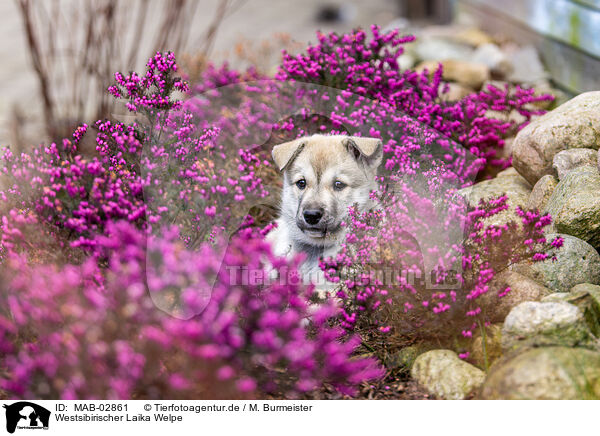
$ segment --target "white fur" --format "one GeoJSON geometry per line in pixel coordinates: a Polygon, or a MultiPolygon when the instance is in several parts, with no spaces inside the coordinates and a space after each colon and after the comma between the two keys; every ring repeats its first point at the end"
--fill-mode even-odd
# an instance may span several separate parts
{"type": "Polygon", "coordinates": [[[302,252],[306,258],[300,269],[304,281],[314,283],[322,295],[333,288],[333,283],[326,281],[323,273],[319,267],[320,258],[333,257],[338,253],[345,239],[347,230],[344,226],[338,227],[339,223],[345,221],[348,215],[348,208],[354,204],[361,213],[373,209],[376,205],[369,195],[377,187],[375,176],[378,166],[381,161],[381,147],[375,138],[350,138],[354,147],[357,142],[370,142],[364,147],[370,150],[371,156],[357,156],[344,144],[350,137],[342,136],[334,136],[314,135],[310,137],[297,140],[297,144],[287,143],[283,145],[287,148],[282,161],[280,156],[274,156],[279,167],[284,169],[280,217],[276,221],[277,227],[267,235],[267,240],[272,244],[274,255],[290,257],[302,252]],[[325,206],[327,218],[335,230],[332,234],[328,233],[323,237],[314,237],[299,228],[297,220],[305,201],[315,201],[325,206]],[[348,186],[340,193],[329,187],[333,180],[345,180],[348,186]],[[301,177],[307,180],[307,189],[299,191],[292,177],[301,177]],[[294,148],[301,143],[300,153],[293,153],[294,148]]]}

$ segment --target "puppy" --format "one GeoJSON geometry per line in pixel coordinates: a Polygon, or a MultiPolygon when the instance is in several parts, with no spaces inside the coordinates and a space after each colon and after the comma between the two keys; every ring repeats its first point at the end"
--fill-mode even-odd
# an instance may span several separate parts
{"type": "Polygon", "coordinates": [[[272,155],[277,168],[283,173],[283,188],[279,217],[276,221],[277,227],[266,236],[275,254],[281,256],[291,256],[303,252],[306,258],[300,268],[303,280],[315,284],[321,295],[331,288],[319,267],[319,259],[336,255],[345,239],[346,229],[342,224],[348,216],[349,207],[355,205],[361,213],[373,209],[377,205],[370,197],[371,191],[377,190],[376,174],[382,159],[382,144],[380,139],[337,135],[313,135],[277,145],[273,148],[272,155]]]}

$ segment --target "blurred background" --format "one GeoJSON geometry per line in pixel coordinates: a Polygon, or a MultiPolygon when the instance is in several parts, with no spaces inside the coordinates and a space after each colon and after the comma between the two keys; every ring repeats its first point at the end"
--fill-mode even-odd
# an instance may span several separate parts
{"type": "Polygon", "coordinates": [[[126,112],[123,108],[115,107],[105,91],[116,71],[142,70],[146,59],[157,50],[173,50],[184,71],[192,80],[210,62],[219,63],[225,60],[237,68],[254,65],[268,75],[275,70],[282,48],[295,53],[315,39],[315,30],[342,32],[376,23],[385,29],[400,28],[402,33],[411,33],[419,37],[402,58],[402,68],[430,68],[440,62],[444,63],[445,79],[452,84],[452,97],[458,98],[492,80],[534,85],[542,91],[554,93],[559,101],[567,96],[600,87],[600,0],[355,0],[278,0],[12,0],[0,2],[0,54],[3,60],[0,69],[0,144],[17,151],[29,145],[69,136],[74,126],[81,122],[93,123],[96,119],[126,112]]]}

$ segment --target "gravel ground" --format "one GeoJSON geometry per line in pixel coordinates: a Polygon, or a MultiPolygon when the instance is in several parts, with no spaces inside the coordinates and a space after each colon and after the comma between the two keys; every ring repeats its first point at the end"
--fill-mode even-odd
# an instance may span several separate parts
{"type": "MultiPolygon", "coordinates": [[[[389,376],[385,379],[372,384],[365,384],[361,386],[355,398],[340,395],[340,394],[332,388],[325,388],[317,392],[312,393],[308,398],[318,400],[337,399],[378,400],[436,400],[435,396],[431,395],[420,386],[413,380],[408,377],[399,377],[389,376]]],[[[275,397],[272,399],[279,399],[275,397]]]]}

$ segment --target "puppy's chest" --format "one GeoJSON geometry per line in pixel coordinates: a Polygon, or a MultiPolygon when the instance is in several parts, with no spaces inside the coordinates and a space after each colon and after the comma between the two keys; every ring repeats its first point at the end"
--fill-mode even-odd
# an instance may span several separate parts
{"type": "Polygon", "coordinates": [[[340,246],[336,244],[326,247],[311,245],[294,239],[286,224],[283,220],[278,220],[279,227],[267,235],[267,239],[271,244],[273,248],[274,254],[287,257],[292,257],[297,254],[301,253],[306,257],[300,267],[300,271],[303,276],[311,276],[315,274],[322,273],[319,266],[319,262],[323,258],[333,257],[339,252],[340,246]]]}
{"type": "Polygon", "coordinates": [[[317,247],[300,243],[298,244],[294,244],[292,251],[296,253],[302,253],[305,255],[305,259],[300,267],[300,271],[303,275],[308,276],[322,275],[322,271],[319,265],[321,259],[333,257],[337,254],[340,248],[337,244],[330,247],[317,247]]]}

